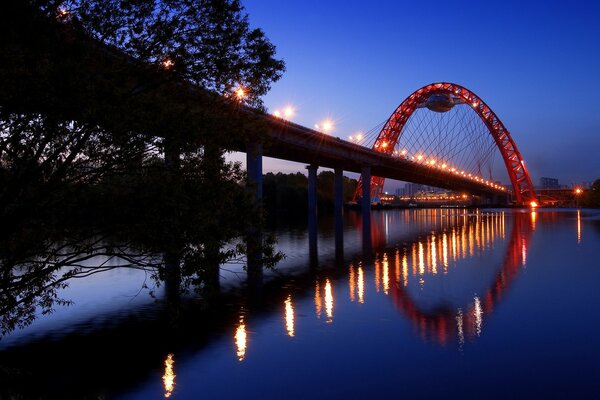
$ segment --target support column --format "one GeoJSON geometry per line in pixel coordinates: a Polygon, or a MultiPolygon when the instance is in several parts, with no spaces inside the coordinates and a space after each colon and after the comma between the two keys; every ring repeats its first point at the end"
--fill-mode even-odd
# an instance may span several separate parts
{"type": "Polygon", "coordinates": [[[344,211],[343,176],[343,168],[336,168],[334,171],[334,203],[335,225],[335,242],[336,258],[343,258],[343,215],[344,211]]]}
{"type": "Polygon", "coordinates": [[[363,167],[361,172],[362,186],[361,209],[362,214],[363,236],[363,247],[371,247],[371,177],[371,168],[368,166],[363,167]]]}
{"type": "Polygon", "coordinates": [[[308,171],[308,222],[309,244],[309,254],[311,267],[316,267],[317,257],[318,252],[317,247],[317,175],[318,165],[310,165],[306,167],[308,171]]]}
{"type": "MultiPolygon", "coordinates": [[[[262,231],[257,226],[249,229],[246,240],[247,246],[247,283],[252,288],[259,288],[262,284],[263,272],[262,245],[263,247],[262,231]]],[[[252,193],[256,202],[260,203],[262,199],[262,145],[259,143],[249,143],[246,148],[247,174],[247,187],[250,193],[252,193]]]]}
{"type": "Polygon", "coordinates": [[[262,154],[262,145],[258,143],[249,143],[246,150],[247,172],[247,182],[249,190],[254,194],[257,201],[262,200],[262,154]]]}

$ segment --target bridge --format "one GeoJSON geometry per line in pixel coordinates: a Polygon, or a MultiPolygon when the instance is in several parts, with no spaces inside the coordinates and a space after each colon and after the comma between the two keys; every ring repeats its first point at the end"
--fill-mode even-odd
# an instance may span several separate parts
{"type": "MultiPolygon", "coordinates": [[[[353,199],[361,202],[365,229],[369,230],[369,212],[372,200],[381,196],[385,179],[389,178],[486,196],[507,196],[507,191],[505,187],[482,177],[482,164],[491,160],[483,160],[478,150],[489,158],[494,150],[501,155],[513,188],[512,193],[518,205],[537,205],[537,200],[533,185],[520,152],[505,126],[487,104],[471,91],[457,84],[442,82],[428,85],[417,90],[401,103],[385,123],[370,147],[340,139],[290,122],[274,116],[263,116],[269,127],[265,134],[268,145],[264,151],[261,145],[250,143],[236,149],[247,152],[247,166],[249,181],[255,186],[257,199],[261,199],[262,155],[308,164],[309,227],[316,226],[317,170],[319,166],[333,168],[335,172],[335,211],[337,224],[341,226],[343,202],[342,184],[344,171],[359,172],[361,176],[353,199]],[[459,124],[457,132],[436,132],[426,131],[416,135],[408,128],[412,117],[418,109],[428,109],[430,113],[447,113],[456,106],[467,108],[466,112],[479,120],[481,126],[468,132],[473,138],[464,138],[465,124],[459,124]],[[452,163],[454,159],[471,164],[474,168],[452,163]],[[411,140],[420,148],[410,154],[411,140]],[[464,153],[476,154],[470,159],[465,159],[464,153]],[[474,143],[474,147],[464,146],[464,142],[474,143]]],[[[432,122],[421,117],[420,125],[431,126],[432,122]]],[[[474,125],[471,118],[466,125],[474,125]]]]}
{"type": "MultiPolygon", "coordinates": [[[[370,209],[371,200],[381,195],[385,179],[401,180],[460,191],[486,197],[505,196],[511,192],[497,182],[491,174],[494,155],[500,154],[512,186],[512,195],[517,205],[528,204],[536,199],[527,169],[515,142],[499,118],[481,98],[465,87],[449,82],[434,83],[423,87],[408,96],[388,118],[372,142],[343,140],[242,105],[235,97],[225,98],[209,92],[178,77],[166,67],[142,65],[118,50],[97,42],[74,29],[61,28],[57,33],[56,26],[51,24],[35,30],[37,38],[25,24],[16,32],[10,32],[12,51],[21,55],[14,58],[3,56],[1,104],[6,111],[50,113],[57,118],[90,121],[106,128],[127,131],[143,130],[167,141],[178,129],[187,131],[188,141],[203,147],[203,135],[208,115],[215,130],[221,124],[237,124],[245,131],[244,139],[236,141],[223,138],[219,146],[226,150],[247,152],[248,181],[258,200],[262,197],[262,157],[267,156],[307,164],[309,183],[309,221],[316,219],[316,177],[319,166],[335,169],[335,209],[338,216],[343,212],[342,176],[344,171],[360,173],[361,177],[355,197],[365,211],[370,209]],[[54,83],[55,77],[65,73],[64,65],[77,66],[76,70],[68,69],[69,79],[54,83]],[[98,97],[101,92],[107,104],[91,106],[89,99],[98,97]],[[45,98],[35,96],[40,85],[47,91],[45,98]],[[35,59],[41,48],[48,55],[45,60],[35,59]],[[160,110],[164,115],[158,117],[145,110],[160,110]],[[144,109],[144,115],[129,113],[131,109],[144,109]],[[126,96],[110,92],[117,86],[126,96]],[[26,73],[21,67],[26,63],[33,65],[26,73]]],[[[179,158],[181,147],[165,145],[165,162],[179,158]]],[[[364,212],[367,225],[369,213],[364,212]]]]}

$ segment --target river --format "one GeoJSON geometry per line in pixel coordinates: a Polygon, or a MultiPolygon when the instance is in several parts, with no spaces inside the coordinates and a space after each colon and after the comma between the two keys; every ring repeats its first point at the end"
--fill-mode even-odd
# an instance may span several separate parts
{"type": "MultiPolygon", "coordinates": [[[[207,301],[188,294],[175,306],[164,300],[163,286],[155,286],[143,270],[115,268],[72,282],[58,294],[74,303],[36,317],[29,325],[6,334],[0,341],[1,398],[105,398],[132,399],[261,398],[265,399],[408,398],[600,398],[600,210],[419,209],[372,211],[371,237],[363,238],[360,214],[348,210],[345,215],[343,248],[336,244],[333,219],[320,218],[316,246],[310,247],[306,224],[273,226],[278,240],[277,248],[287,255],[274,269],[265,271],[261,287],[246,285],[245,272],[239,264],[222,265],[219,291],[207,301]]],[[[107,260],[97,258],[88,262],[101,263],[107,260]]]]}

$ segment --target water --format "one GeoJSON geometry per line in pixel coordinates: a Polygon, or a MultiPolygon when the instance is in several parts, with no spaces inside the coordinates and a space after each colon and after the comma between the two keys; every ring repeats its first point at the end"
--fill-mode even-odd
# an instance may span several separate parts
{"type": "Polygon", "coordinates": [[[446,210],[373,210],[371,236],[363,239],[359,215],[349,211],[346,215],[343,254],[336,250],[332,220],[321,219],[317,247],[310,250],[307,232],[303,227],[280,227],[275,230],[287,258],[273,271],[266,271],[262,289],[245,287],[244,274],[236,264],[223,267],[220,295],[207,302],[185,297],[177,308],[162,301],[161,287],[152,296],[139,288],[146,277],[143,272],[117,269],[73,283],[62,295],[73,299],[75,304],[34,320],[33,324],[0,340],[0,372],[11,381],[2,383],[1,396],[97,397],[130,399],[189,398],[376,398],[385,396],[419,398],[600,398],[600,290],[596,289],[600,279],[600,212],[596,210],[446,210]]]}

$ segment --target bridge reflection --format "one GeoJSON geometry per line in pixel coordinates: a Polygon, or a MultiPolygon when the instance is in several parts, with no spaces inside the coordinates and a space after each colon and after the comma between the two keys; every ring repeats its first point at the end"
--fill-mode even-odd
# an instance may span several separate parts
{"type": "MultiPolygon", "coordinates": [[[[505,212],[476,213],[470,214],[462,210],[418,210],[405,213],[375,213],[368,238],[363,240],[371,243],[375,254],[371,264],[363,258],[349,263],[347,273],[349,301],[364,304],[368,285],[373,287],[375,293],[390,297],[394,306],[410,320],[423,340],[445,344],[454,339],[461,346],[467,339],[481,336],[485,317],[491,314],[526,262],[528,244],[537,219],[536,212],[511,214],[508,218],[505,212]],[[410,284],[422,290],[428,280],[434,279],[438,275],[447,275],[460,268],[459,261],[478,256],[486,256],[497,246],[505,246],[502,259],[492,281],[482,294],[474,294],[469,302],[460,306],[438,305],[432,309],[422,306],[411,295],[410,284]],[[397,223],[418,225],[429,224],[435,230],[392,250],[386,248],[390,225],[397,223]],[[366,282],[366,273],[372,267],[373,283],[366,282]],[[507,241],[506,234],[506,230],[511,230],[507,241]]],[[[333,307],[335,300],[330,279],[326,277],[317,277],[314,288],[314,299],[316,318],[323,318],[330,324],[333,320],[333,307]]],[[[294,332],[294,323],[289,296],[285,301],[285,323],[288,332],[294,332]]],[[[357,216],[356,225],[358,231],[362,232],[361,221],[357,216]]]]}
{"type": "MultiPolygon", "coordinates": [[[[422,289],[427,279],[439,274],[447,274],[456,261],[487,252],[499,241],[505,237],[506,218],[504,212],[479,214],[472,216],[455,214],[447,216],[445,229],[432,233],[401,249],[397,248],[393,253],[383,253],[374,260],[374,282],[376,291],[390,296],[395,307],[409,318],[424,340],[433,340],[444,345],[455,336],[461,345],[466,339],[481,335],[484,316],[490,314],[514,280],[520,269],[526,262],[528,244],[531,233],[535,228],[536,213],[512,215],[512,231],[499,269],[490,285],[481,296],[474,295],[471,302],[461,307],[454,308],[442,305],[432,310],[427,310],[419,305],[411,296],[407,288],[411,280],[416,280],[418,286],[422,289]]],[[[376,234],[372,237],[385,238],[385,234],[376,234]]],[[[350,283],[351,289],[356,285],[350,283]]]]}
{"type": "MultiPolygon", "coordinates": [[[[514,231],[501,270],[497,273],[496,278],[483,296],[474,296],[472,302],[463,308],[461,307],[454,310],[450,308],[441,308],[431,312],[421,310],[405,290],[403,285],[394,285],[390,294],[394,305],[406,315],[415,325],[424,339],[432,339],[443,344],[448,342],[449,338],[456,335],[460,344],[464,342],[465,336],[469,337],[480,336],[482,328],[484,315],[491,313],[516,276],[521,265],[524,265],[526,254],[527,238],[522,235],[521,229],[517,227],[514,231]]],[[[431,272],[435,274],[435,268],[431,267],[431,272]]],[[[419,277],[423,274],[423,270],[419,270],[419,277]]],[[[418,282],[423,283],[423,277],[418,282]]]]}
{"type": "MultiPolygon", "coordinates": [[[[384,296],[389,298],[396,309],[406,316],[422,340],[434,342],[445,345],[455,340],[460,349],[465,341],[474,339],[482,334],[485,320],[503,298],[527,260],[527,251],[532,233],[536,228],[537,213],[476,212],[470,213],[465,210],[414,210],[404,213],[374,213],[368,241],[372,243],[374,255],[359,256],[347,263],[343,270],[323,271],[313,278],[313,299],[315,318],[329,324],[334,323],[335,302],[344,301],[346,292],[350,303],[361,305],[368,301],[367,296],[384,296]],[[433,307],[423,306],[415,294],[427,287],[429,281],[459,272],[469,258],[479,257],[493,261],[492,253],[501,255],[497,268],[487,286],[479,293],[474,292],[463,304],[453,306],[443,302],[433,307]],[[396,240],[390,232],[392,224],[402,223],[409,227],[418,225],[430,227],[429,233],[413,232],[416,239],[404,242],[399,246],[387,247],[386,240],[396,240]],[[347,279],[347,292],[334,283],[340,280],[347,279]]],[[[292,296],[288,293],[282,299],[282,327],[289,337],[301,335],[296,328],[296,306],[292,302],[292,296]]],[[[245,350],[248,344],[246,335],[239,336],[236,332],[235,338],[239,361],[240,348],[245,350]]],[[[359,216],[355,228],[362,233],[359,216]]],[[[235,326],[238,331],[243,324],[235,326]]]]}

